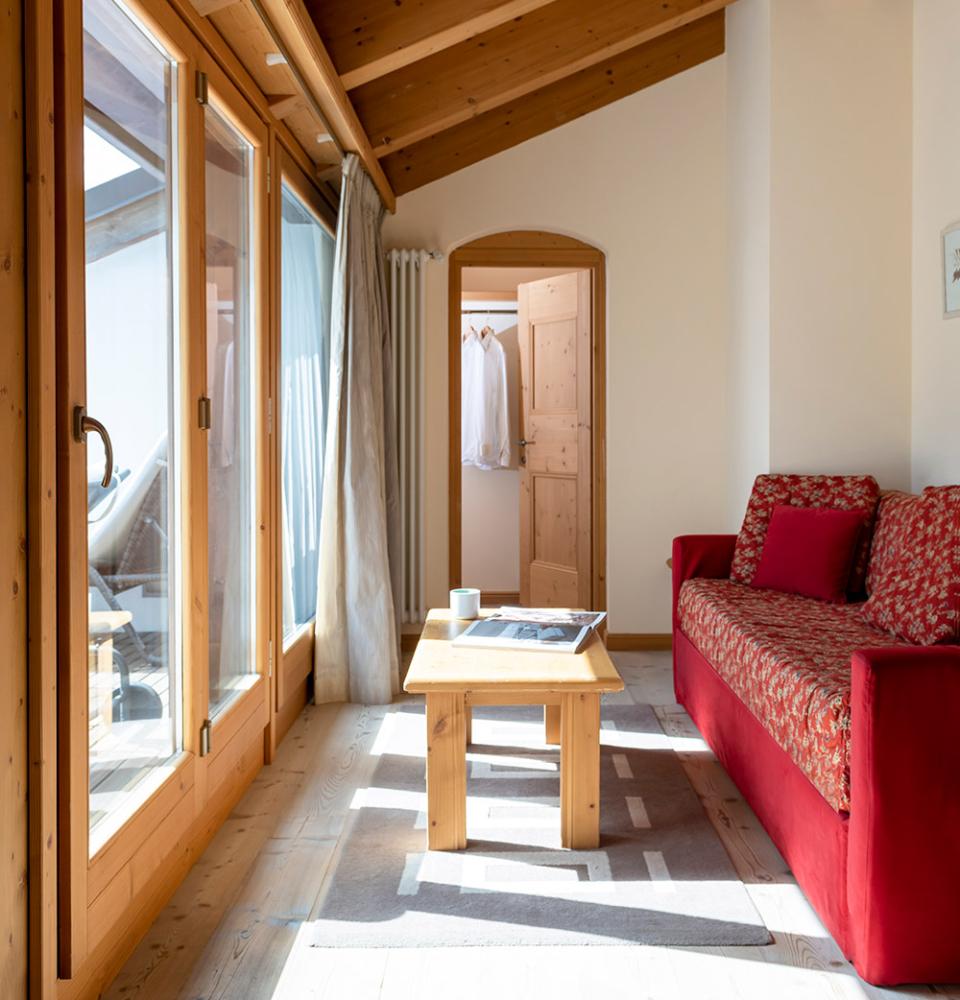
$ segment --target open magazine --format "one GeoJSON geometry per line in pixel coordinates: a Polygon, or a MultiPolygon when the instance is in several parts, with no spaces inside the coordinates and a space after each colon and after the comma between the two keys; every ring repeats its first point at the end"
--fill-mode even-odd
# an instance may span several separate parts
{"type": "Polygon", "coordinates": [[[487,617],[475,621],[460,635],[453,640],[453,645],[499,648],[508,648],[577,653],[583,648],[593,632],[606,617],[605,612],[562,611],[558,609],[501,607],[498,611],[487,617]]]}

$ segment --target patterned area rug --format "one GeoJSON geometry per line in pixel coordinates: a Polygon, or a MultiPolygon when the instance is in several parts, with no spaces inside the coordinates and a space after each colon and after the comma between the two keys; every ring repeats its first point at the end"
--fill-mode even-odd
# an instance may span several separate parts
{"type": "Polygon", "coordinates": [[[310,943],[317,947],[425,947],[479,945],[608,945],[629,943],[682,946],[762,945],[772,941],[688,780],[670,743],[649,706],[603,706],[601,738],[601,848],[582,852],[559,847],[559,751],[543,744],[542,709],[523,707],[476,709],[468,758],[467,850],[460,852],[427,852],[424,779],[425,729],[423,706],[413,703],[388,716],[373,748],[379,759],[370,787],[358,792],[325,892],[309,927],[310,943]]]}

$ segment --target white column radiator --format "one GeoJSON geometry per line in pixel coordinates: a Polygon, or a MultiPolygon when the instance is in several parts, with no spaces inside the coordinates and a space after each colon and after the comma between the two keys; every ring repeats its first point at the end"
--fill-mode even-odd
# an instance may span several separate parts
{"type": "Polygon", "coordinates": [[[423,622],[426,615],[424,569],[424,327],[424,265],[433,255],[423,250],[392,250],[387,253],[387,283],[393,352],[394,399],[398,445],[400,499],[402,526],[402,575],[403,583],[402,624],[423,622]]]}

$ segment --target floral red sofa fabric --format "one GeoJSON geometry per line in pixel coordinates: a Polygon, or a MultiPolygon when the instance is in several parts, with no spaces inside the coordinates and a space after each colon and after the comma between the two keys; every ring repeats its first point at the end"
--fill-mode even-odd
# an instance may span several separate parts
{"type": "Polygon", "coordinates": [[[727,580],[693,579],[684,583],[679,593],[678,626],[834,809],[846,812],[850,807],[850,701],[852,652],[863,647],[907,644],[866,624],[851,606],[827,604],[794,595],[755,589],[727,580]]]}
{"type": "Polygon", "coordinates": [[[920,496],[897,493],[887,494],[881,502],[871,551],[867,583],[869,598],[860,610],[864,622],[919,645],[931,645],[960,638],[960,487],[927,488],[920,496]]]}
{"type": "Polygon", "coordinates": [[[756,478],[741,529],[737,539],[730,576],[734,582],[750,584],[758,568],[769,523],[775,506],[824,507],[845,510],[863,511],[868,517],[851,574],[850,591],[855,594],[863,592],[873,521],[880,494],[879,485],[872,476],[828,476],[777,474],[766,474],[756,478]]]}

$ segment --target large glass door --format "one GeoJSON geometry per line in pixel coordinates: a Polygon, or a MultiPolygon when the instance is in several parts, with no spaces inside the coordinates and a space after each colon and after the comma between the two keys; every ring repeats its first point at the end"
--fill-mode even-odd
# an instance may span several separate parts
{"type": "Polygon", "coordinates": [[[317,603],[320,507],[322,495],[327,386],[329,367],[329,331],[334,239],[310,202],[290,179],[284,178],[281,194],[281,267],[280,384],[282,573],[281,582],[282,636],[285,649],[314,620],[317,603]]]}
{"type": "Polygon", "coordinates": [[[126,8],[111,0],[84,0],[83,163],[85,247],[85,407],[74,412],[75,437],[86,440],[89,798],[90,854],[131,814],[152,785],[147,779],[180,750],[182,707],[179,505],[180,480],[178,265],[178,118],[177,65],[159,42],[126,8]]]}
{"type": "Polygon", "coordinates": [[[256,675],[256,576],[257,420],[256,339],[254,333],[254,146],[229,117],[215,97],[205,106],[206,325],[208,577],[209,628],[208,633],[209,713],[212,718],[247,688],[256,675]]]}
{"type": "Polygon", "coordinates": [[[253,104],[230,81],[171,7],[148,0],[83,0],[58,6],[57,18],[66,56],[57,80],[57,588],[58,592],[57,889],[59,974],[69,979],[161,884],[204,817],[225,809],[263,757],[269,707],[264,654],[271,629],[269,539],[273,527],[264,482],[269,452],[265,369],[272,359],[260,349],[267,300],[261,271],[267,258],[267,126],[253,104]]]}

